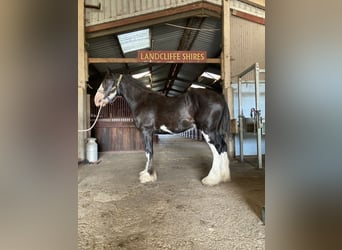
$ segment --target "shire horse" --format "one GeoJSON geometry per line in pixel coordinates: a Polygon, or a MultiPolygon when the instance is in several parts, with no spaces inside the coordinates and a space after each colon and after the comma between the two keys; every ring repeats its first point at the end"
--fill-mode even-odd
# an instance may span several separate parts
{"type": "Polygon", "coordinates": [[[213,154],[213,160],[211,169],[206,177],[201,180],[204,185],[213,186],[222,182],[230,181],[230,176],[229,161],[227,153],[227,145],[225,141],[225,134],[229,132],[229,123],[230,119],[228,107],[223,95],[207,89],[192,89],[181,95],[174,97],[168,97],[155,92],[146,87],[138,80],[127,74],[121,74],[113,73],[108,71],[105,76],[103,81],[97,91],[94,100],[96,106],[104,106],[108,103],[112,102],[117,95],[122,96],[127,102],[132,112],[135,125],[141,132],[143,139],[147,161],[144,170],[140,172],[139,178],[141,183],[153,182],[157,180],[157,175],[152,163],[153,155],[153,133],[179,133],[194,127],[195,126],[200,130],[213,154]]]}

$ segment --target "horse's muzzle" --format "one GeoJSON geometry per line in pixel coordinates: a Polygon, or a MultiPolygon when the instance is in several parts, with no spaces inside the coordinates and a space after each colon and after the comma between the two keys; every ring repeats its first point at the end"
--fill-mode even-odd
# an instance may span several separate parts
{"type": "Polygon", "coordinates": [[[105,98],[104,94],[100,92],[97,92],[94,98],[94,102],[97,107],[101,106],[99,105],[105,106],[108,102],[105,98]]]}

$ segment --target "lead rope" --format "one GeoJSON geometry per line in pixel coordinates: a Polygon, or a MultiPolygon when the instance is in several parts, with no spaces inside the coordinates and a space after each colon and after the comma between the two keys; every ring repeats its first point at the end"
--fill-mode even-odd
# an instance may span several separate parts
{"type": "MultiPolygon", "coordinates": [[[[99,117],[100,112],[102,108],[102,105],[101,105],[98,111],[97,117],[96,118],[93,124],[90,128],[82,130],[78,130],[78,132],[86,132],[91,130],[95,125],[99,117]]],[[[118,87],[121,82],[123,76],[124,75],[120,74],[117,85],[117,89],[118,87]]],[[[117,95],[113,101],[113,103],[116,99],[117,97],[117,95]]]]}
{"type": "Polygon", "coordinates": [[[98,112],[97,116],[93,124],[90,128],[82,130],[78,130],[78,132],[83,132],[90,131],[95,125],[99,117],[100,112],[102,108],[102,105],[101,105],[98,111],[98,112]]]}

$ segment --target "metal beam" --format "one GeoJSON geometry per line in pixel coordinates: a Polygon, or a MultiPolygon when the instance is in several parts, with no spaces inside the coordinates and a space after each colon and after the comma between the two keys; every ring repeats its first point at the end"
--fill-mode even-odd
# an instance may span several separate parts
{"type": "MultiPolygon", "coordinates": [[[[178,50],[190,50],[199,33],[199,30],[185,29],[183,32],[183,34],[178,46],[178,50]]],[[[173,64],[170,69],[168,78],[168,82],[166,82],[165,86],[165,95],[168,95],[169,91],[171,90],[175,80],[183,64],[179,63],[180,64],[173,64]]],[[[201,28],[202,25],[205,19],[206,18],[191,17],[188,21],[186,26],[188,27],[197,28],[201,28]]]]}

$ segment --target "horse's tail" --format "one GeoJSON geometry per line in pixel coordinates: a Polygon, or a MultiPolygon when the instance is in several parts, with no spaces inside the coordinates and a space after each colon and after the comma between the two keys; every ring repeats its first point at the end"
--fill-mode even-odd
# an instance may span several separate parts
{"type": "Polygon", "coordinates": [[[218,125],[219,129],[219,133],[222,135],[229,135],[230,131],[230,115],[227,103],[224,100],[223,109],[223,110],[221,118],[218,125]]]}

